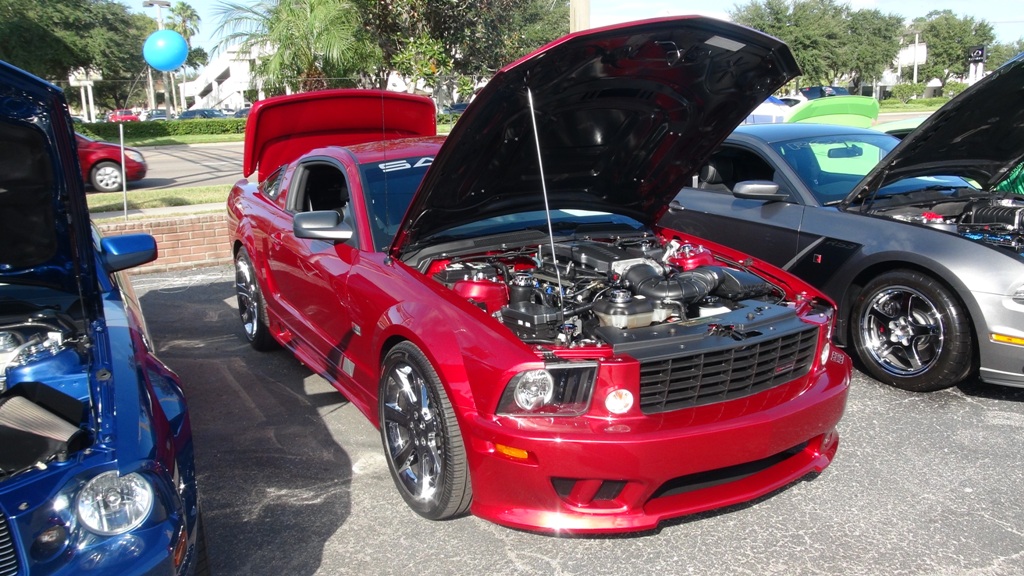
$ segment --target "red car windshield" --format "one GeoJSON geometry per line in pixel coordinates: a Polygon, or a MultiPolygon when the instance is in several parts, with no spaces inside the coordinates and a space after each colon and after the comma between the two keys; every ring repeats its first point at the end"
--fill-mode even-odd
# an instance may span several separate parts
{"type": "Polygon", "coordinates": [[[390,245],[402,222],[408,207],[426,172],[433,159],[432,157],[414,157],[379,163],[364,164],[360,168],[370,220],[374,248],[378,251],[385,251],[390,245]]]}

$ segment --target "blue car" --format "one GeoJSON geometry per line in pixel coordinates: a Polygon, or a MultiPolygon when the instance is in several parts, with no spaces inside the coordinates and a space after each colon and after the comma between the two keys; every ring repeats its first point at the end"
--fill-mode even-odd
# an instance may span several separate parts
{"type": "Polygon", "coordinates": [[[140,307],[124,271],[156,258],[155,240],[149,234],[102,238],[90,224],[72,124],[63,94],[57,87],[0,61],[0,247],[0,574],[193,574],[207,572],[189,414],[178,377],[154,356],[140,307]]]}

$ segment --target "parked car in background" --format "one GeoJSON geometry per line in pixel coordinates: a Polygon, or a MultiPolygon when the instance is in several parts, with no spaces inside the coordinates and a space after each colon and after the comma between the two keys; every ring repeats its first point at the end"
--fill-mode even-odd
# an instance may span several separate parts
{"type": "Polygon", "coordinates": [[[121,166],[121,150],[119,145],[91,139],[76,132],[75,137],[80,168],[83,180],[99,192],[110,192],[122,190],[125,178],[129,183],[145,178],[148,168],[144,157],[140,151],[134,148],[126,147],[124,151],[124,178],[123,180],[121,166]]]}
{"type": "Polygon", "coordinates": [[[212,109],[192,109],[180,112],[178,116],[178,120],[199,119],[227,118],[220,110],[212,109]]]}
{"type": "Polygon", "coordinates": [[[874,130],[810,124],[745,126],[736,130],[707,162],[697,187],[682,189],[666,224],[734,247],[785,269],[822,289],[840,305],[836,341],[852,350],[870,376],[906,390],[927,391],[949,387],[975,376],[988,383],[1024,387],[1024,195],[1003,186],[1024,159],[1024,107],[1019,106],[1019,91],[1024,82],[1023,55],[994,72],[943,106],[902,140],[874,130]]]}
{"type": "Polygon", "coordinates": [[[850,94],[847,88],[839,86],[809,86],[800,88],[798,92],[800,96],[808,100],[832,96],[848,96],[850,94]]]}
{"type": "Polygon", "coordinates": [[[162,108],[158,108],[156,109],[144,110],[139,117],[141,121],[159,121],[168,119],[167,110],[162,108]]]}
{"type": "Polygon", "coordinates": [[[109,122],[131,122],[140,121],[140,119],[132,110],[124,109],[117,109],[119,110],[114,110],[108,114],[107,118],[109,122]]]}
{"type": "Polygon", "coordinates": [[[0,63],[0,88],[5,106],[0,107],[0,219],[0,413],[0,574],[102,575],[207,573],[189,413],[178,377],[153,354],[141,310],[125,271],[157,258],[154,237],[140,234],[104,238],[91,226],[82,182],[74,176],[76,161],[72,125],[61,90],[5,63],[0,63]]]}
{"type": "Polygon", "coordinates": [[[250,112],[251,108],[250,107],[246,107],[238,110],[234,112],[233,117],[236,118],[247,118],[250,112]]]}
{"type": "Polygon", "coordinates": [[[434,102],[408,94],[360,90],[318,91],[255,102],[247,125],[243,174],[227,200],[240,320],[250,345],[263,351],[280,344],[336,387],[380,430],[384,454],[396,487],[410,508],[427,519],[446,519],[469,511],[497,524],[554,532],[618,532],[652,529],[665,519],[752,500],[826,467],[838,449],[836,426],[844,409],[851,369],[849,357],[831,346],[833,303],[791,274],[658,222],[668,203],[724,137],[772,92],[800,72],[787,46],[754,30],[705,17],[675,17],[604,28],[565,37],[497,72],[445,139],[437,138],[434,102]]]}

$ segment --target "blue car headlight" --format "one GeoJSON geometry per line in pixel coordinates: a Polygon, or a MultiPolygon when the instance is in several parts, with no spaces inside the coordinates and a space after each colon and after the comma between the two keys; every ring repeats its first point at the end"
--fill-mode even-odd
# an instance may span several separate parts
{"type": "Polygon", "coordinates": [[[152,486],[142,475],[133,472],[121,477],[115,471],[108,471],[98,475],[87,482],[77,496],[75,507],[77,516],[82,525],[92,532],[102,535],[113,535],[122,534],[140,525],[148,516],[153,508],[154,494],[152,486]]]}

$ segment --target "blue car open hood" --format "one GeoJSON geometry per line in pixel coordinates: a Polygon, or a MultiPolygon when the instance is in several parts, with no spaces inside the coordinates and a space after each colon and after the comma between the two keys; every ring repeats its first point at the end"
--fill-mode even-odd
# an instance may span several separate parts
{"type": "Polygon", "coordinates": [[[95,266],[91,257],[91,236],[84,187],[79,170],[73,130],[63,94],[60,89],[8,64],[0,62],[0,167],[0,283],[27,284],[51,287],[82,296],[85,302],[95,302],[97,287],[95,266]]]}
{"type": "Polygon", "coordinates": [[[771,94],[800,72],[789,48],[778,39],[732,23],[701,17],[677,17],[642,21],[576,33],[553,42],[499,71],[475,97],[437,154],[409,208],[408,220],[396,237],[391,253],[398,255],[446,229],[476,221],[545,207],[533,120],[537,123],[545,184],[551,209],[587,209],[621,214],[651,224],[728,134],[771,94]]]}

